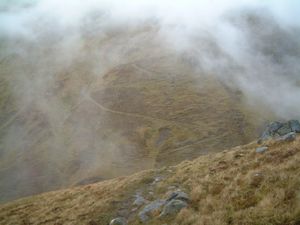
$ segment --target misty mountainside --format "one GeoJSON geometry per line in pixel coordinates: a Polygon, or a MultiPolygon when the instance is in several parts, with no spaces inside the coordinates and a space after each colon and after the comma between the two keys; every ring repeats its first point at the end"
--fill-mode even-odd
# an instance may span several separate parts
{"type": "Polygon", "coordinates": [[[115,9],[109,12],[95,8],[84,9],[81,16],[54,7],[49,0],[39,5],[32,2],[16,8],[5,6],[1,7],[0,67],[0,201],[4,202],[39,193],[91,183],[134,173],[143,170],[169,166],[204,155],[248,143],[258,137],[267,121],[299,119],[300,111],[299,103],[300,89],[299,63],[300,55],[299,27],[283,24],[269,11],[261,8],[228,11],[212,26],[203,25],[198,16],[196,25],[188,26],[190,22],[185,20],[155,17],[147,15],[130,16],[115,9]],[[48,7],[55,10],[48,15],[48,7]]]}
{"type": "MultiPolygon", "coordinates": [[[[15,57],[2,62],[2,79],[1,92],[3,104],[1,134],[2,145],[1,160],[1,199],[6,200],[78,184],[92,178],[100,180],[128,174],[144,169],[169,165],[207,153],[246,143],[256,137],[259,124],[254,119],[254,114],[243,102],[243,94],[237,90],[232,89],[216,78],[195,69],[187,55],[178,56],[152,41],[153,28],[132,33],[133,37],[142,36],[144,42],[139,49],[129,48],[125,54],[128,62],[114,66],[101,76],[94,75],[85,59],[79,59],[63,71],[58,72],[50,81],[31,73],[42,66],[33,64],[28,67],[27,59],[15,57]],[[10,81],[17,78],[8,76],[19,68],[26,77],[19,77],[21,81],[10,81]],[[21,105],[12,93],[14,87],[25,103],[21,105]]],[[[92,48],[123,48],[130,39],[123,33],[113,35],[103,46],[99,43],[88,42],[84,50],[88,52],[92,48]]]]}

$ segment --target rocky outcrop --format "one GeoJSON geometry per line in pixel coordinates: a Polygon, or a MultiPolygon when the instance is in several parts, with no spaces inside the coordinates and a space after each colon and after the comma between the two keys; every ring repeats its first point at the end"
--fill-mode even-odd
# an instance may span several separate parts
{"type": "MultiPolygon", "coordinates": [[[[289,135],[287,136],[291,137],[293,136],[292,133],[300,133],[300,122],[297,120],[290,120],[286,122],[280,122],[276,121],[271,123],[267,126],[265,130],[259,139],[258,143],[262,143],[264,141],[269,139],[276,138],[282,139],[285,135],[289,135]]],[[[287,137],[283,138],[288,141],[288,140],[292,140],[289,138],[285,138],[287,137]]]]}

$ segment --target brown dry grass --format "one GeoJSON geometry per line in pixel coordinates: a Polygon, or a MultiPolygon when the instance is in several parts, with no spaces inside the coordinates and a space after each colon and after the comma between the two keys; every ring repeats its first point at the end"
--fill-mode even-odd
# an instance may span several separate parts
{"type": "MultiPolygon", "coordinates": [[[[96,224],[105,225],[114,217],[120,214],[124,209],[129,211],[134,208],[132,204],[134,193],[138,190],[146,191],[156,176],[163,176],[164,178],[154,189],[155,199],[165,197],[169,186],[176,185],[190,194],[191,200],[188,208],[184,209],[175,217],[164,220],[154,219],[148,223],[152,225],[170,224],[179,225],[262,225],[295,225],[300,223],[300,169],[299,165],[300,159],[300,136],[296,141],[288,143],[279,143],[272,141],[264,144],[269,146],[268,152],[262,153],[255,153],[256,143],[251,143],[218,153],[200,157],[192,161],[185,161],[176,166],[142,172],[129,176],[71,189],[47,193],[0,206],[0,224],[8,224],[96,224]]],[[[128,212],[130,224],[140,224],[135,212],[128,212]]]]}

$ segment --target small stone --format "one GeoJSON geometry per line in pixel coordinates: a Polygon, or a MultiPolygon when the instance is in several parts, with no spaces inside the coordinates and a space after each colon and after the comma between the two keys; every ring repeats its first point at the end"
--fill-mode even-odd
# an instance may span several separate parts
{"type": "Polygon", "coordinates": [[[119,217],[120,218],[116,218],[112,220],[111,219],[110,225],[127,225],[127,222],[125,218],[119,217]]]}
{"type": "Polygon", "coordinates": [[[289,123],[290,126],[292,131],[298,133],[300,133],[300,122],[297,120],[290,120],[289,123]]]}
{"type": "Polygon", "coordinates": [[[291,132],[279,138],[278,141],[289,142],[291,142],[295,140],[296,138],[296,133],[295,132],[291,132]]]}
{"type": "Polygon", "coordinates": [[[260,147],[256,148],[256,153],[263,153],[268,150],[268,147],[262,146],[264,147],[260,147]]]}
{"type": "Polygon", "coordinates": [[[168,216],[173,215],[174,215],[180,212],[181,209],[186,207],[189,205],[184,201],[176,199],[174,199],[172,200],[165,205],[163,210],[161,214],[160,213],[160,217],[168,216]]]}

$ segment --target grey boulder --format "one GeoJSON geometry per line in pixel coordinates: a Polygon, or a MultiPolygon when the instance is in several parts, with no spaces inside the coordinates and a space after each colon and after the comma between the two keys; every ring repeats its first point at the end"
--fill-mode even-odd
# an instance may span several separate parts
{"type": "Polygon", "coordinates": [[[160,210],[160,208],[167,202],[164,200],[155,200],[147,205],[140,211],[138,215],[140,220],[144,223],[148,221],[152,216],[152,214],[156,211],[160,210]]]}
{"type": "Polygon", "coordinates": [[[188,206],[188,204],[184,201],[176,199],[174,199],[170,201],[164,206],[162,213],[161,212],[160,217],[171,216],[176,214],[180,212],[180,210],[188,206]]]}

